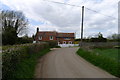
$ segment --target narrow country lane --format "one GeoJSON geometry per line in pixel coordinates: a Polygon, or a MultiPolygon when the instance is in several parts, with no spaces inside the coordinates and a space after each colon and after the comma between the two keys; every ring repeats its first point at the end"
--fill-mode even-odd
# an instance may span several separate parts
{"type": "Polygon", "coordinates": [[[57,48],[59,49],[54,49],[54,50],[50,52],[42,58],[40,59],[36,68],[35,77],[38,78],[116,78],[103,70],[97,67],[96,67],[82,58],[76,54],[76,51],[79,49],[77,48],[57,48]]]}

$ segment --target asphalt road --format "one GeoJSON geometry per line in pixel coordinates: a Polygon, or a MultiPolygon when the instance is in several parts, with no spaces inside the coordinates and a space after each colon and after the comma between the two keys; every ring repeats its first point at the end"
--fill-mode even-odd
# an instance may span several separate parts
{"type": "Polygon", "coordinates": [[[35,76],[37,78],[116,78],[112,75],[111,75],[105,71],[93,65],[82,58],[76,54],[76,51],[79,49],[77,48],[58,48],[53,50],[43,57],[44,58],[39,59],[38,63],[36,67],[35,76]]]}

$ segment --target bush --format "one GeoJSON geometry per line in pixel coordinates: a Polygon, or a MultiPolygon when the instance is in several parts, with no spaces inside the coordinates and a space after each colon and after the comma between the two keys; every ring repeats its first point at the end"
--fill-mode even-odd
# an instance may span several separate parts
{"type": "Polygon", "coordinates": [[[47,48],[49,48],[49,44],[47,43],[43,43],[45,44],[27,44],[16,46],[18,47],[15,46],[9,49],[3,51],[2,54],[2,64],[3,66],[2,71],[2,75],[3,79],[8,78],[14,78],[15,76],[14,71],[15,73],[17,65],[25,59],[29,59],[31,56],[32,55],[37,53],[47,48]]]}
{"type": "Polygon", "coordinates": [[[33,39],[28,37],[20,37],[22,38],[18,38],[16,44],[21,44],[32,43],[33,41],[33,39]]]}
{"type": "Polygon", "coordinates": [[[62,48],[59,46],[55,46],[55,48],[62,48]]]}
{"type": "Polygon", "coordinates": [[[114,46],[114,48],[120,49],[120,46],[114,46]]]}
{"type": "Polygon", "coordinates": [[[101,49],[109,49],[114,47],[112,46],[108,46],[110,45],[106,46],[105,45],[103,46],[104,45],[98,46],[94,46],[96,45],[89,47],[92,49],[98,48],[101,49]]]}
{"type": "Polygon", "coordinates": [[[45,41],[50,44],[48,45],[52,48],[57,46],[57,41],[45,41]]]}
{"type": "Polygon", "coordinates": [[[91,37],[90,42],[107,42],[107,39],[105,38],[92,38],[91,37]]]}
{"type": "Polygon", "coordinates": [[[27,59],[25,59],[17,65],[16,71],[14,72],[15,76],[15,78],[23,78],[21,79],[26,78],[30,78],[28,79],[32,78],[31,79],[35,78],[35,69],[38,62],[38,59],[49,52],[51,50],[48,48],[45,49],[35,54],[33,54],[27,59]]]}

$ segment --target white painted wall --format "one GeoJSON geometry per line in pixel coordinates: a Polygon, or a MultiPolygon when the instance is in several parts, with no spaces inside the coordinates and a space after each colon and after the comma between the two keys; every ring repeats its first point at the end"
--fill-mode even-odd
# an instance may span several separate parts
{"type": "Polygon", "coordinates": [[[36,43],[36,41],[33,41],[33,43],[36,43]]]}
{"type": "Polygon", "coordinates": [[[58,46],[63,47],[68,47],[79,46],[79,44],[58,44],[58,46]]]}

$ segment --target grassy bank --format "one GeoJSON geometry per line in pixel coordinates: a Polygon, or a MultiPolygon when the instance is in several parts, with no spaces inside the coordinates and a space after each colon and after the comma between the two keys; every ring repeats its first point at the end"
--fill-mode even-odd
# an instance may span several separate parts
{"type": "MultiPolygon", "coordinates": [[[[119,71],[120,72],[119,68],[120,70],[120,65],[118,63],[118,59],[119,58],[115,59],[108,57],[108,56],[107,52],[106,54],[102,54],[104,52],[104,49],[103,52],[101,51],[100,51],[97,49],[93,51],[88,51],[83,49],[79,49],[77,52],[78,56],[79,55],[88,61],[96,66],[97,66],[105,70],[111,74],[116,76],[119,77],[120,77],[119,75],[120,75],[119,71]],[[100,53],[101,52],[101,54],[98,54],[100,53]]],[[[106,49],[105,51],[106,52],[106,49]]]]}
{"type": "Polygon", "coordinates": [[[37,60],[44,55],[50,51],[50,49],[48,48],[46,49],[45,49],[35,54],[32,54],[29,58],[24,60],[17,65],[17,69],[14,73],[15,78],[34,78],[34,74],[36,63],[37,65],[37,60]]]}
{"type": "Polygon", "coordinates": [[[113,48],[109,49],[104,49],[96,48],[92,50],[94,51],[93,52],[97,53],[99,55],[103,55],[103,56],[116,60],[117,62],[119,58],[118,57],[118,52],[120,52],[120,49],[113,48]]]}

